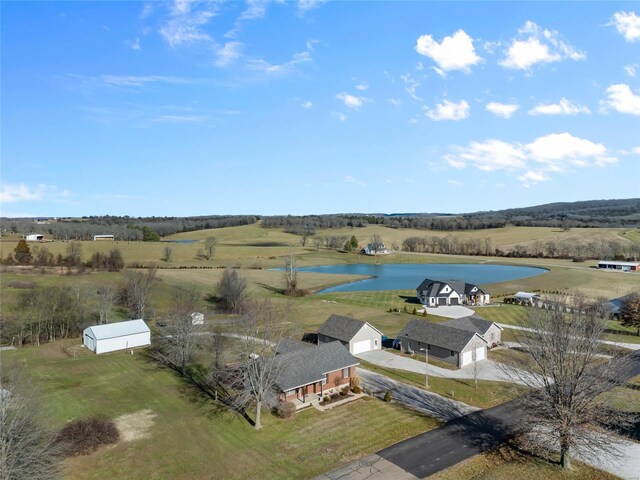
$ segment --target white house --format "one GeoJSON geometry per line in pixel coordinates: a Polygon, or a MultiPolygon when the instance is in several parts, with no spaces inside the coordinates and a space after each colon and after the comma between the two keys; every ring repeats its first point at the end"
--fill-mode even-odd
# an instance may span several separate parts
{"type": "Polygon", "coordinates": [[[476,285],[459,280],[450,280],[444,281],[425,279],[416,289],[416,295],[421,304],[431,307],[455,305],[485,305],[490,303],[490,294],[485,292],[476,285]]]}
{"type": "Polygon", "coordinates": [[[318,330],[318,345],[339,340],[349,351],[353,355],[368,351],[381,349],[382,339],[382,333],[367,322],[334,314],[332,314],[318,330]]]}
{"type": "Polygon", "coordinates": [[[368,255],[389,254],[390,253],[387,249],[385,245],[382,243],[370,243],[363,249],[363,253],[367,254],[368,255]]]}
{"type": "Polygon", "coordinates": [[[91,326],[84,329],[83,334],[83,344],[92,351],[97,354],[146,346],[151,345],[150,334],[150,329],[142,319],[133,320],[101,325],[91,326]]]}
{"type": "Polygon", "coordinates": [[[43,241],[44,239],[44,235],[40,234],[30,234],[25,237],[26,241],[43,241]]]}

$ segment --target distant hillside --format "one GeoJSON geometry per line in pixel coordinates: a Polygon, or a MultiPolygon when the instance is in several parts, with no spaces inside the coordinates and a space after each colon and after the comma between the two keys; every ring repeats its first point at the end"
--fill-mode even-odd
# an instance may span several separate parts
{"type": "Polygon", "coordinates": [[[609,227],[617,227],[640,226],[640,198],[632,199],[596,200],[572,202],[559,202],[522,208],[515,208],[503,210],[477,212],[463,215],[464,217],[486,220],[490,218],[495,219],[502,219],[511,224],[521,226],[573,226],[592,227],[596,226],[609,227]]]}

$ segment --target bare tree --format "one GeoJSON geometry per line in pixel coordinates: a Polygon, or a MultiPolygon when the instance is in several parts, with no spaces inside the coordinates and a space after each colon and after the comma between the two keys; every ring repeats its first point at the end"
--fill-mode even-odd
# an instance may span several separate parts
{"type": "Polygon", "coordinates": [[[230,269],[225,269],[219,282],[218,283],[216,288],[217,294],[223,301],[226,307],[230,310],[236,312],[240,309],[242,302],[244,298],[247,285],[246,279],[240,276],[236,270],[230,269]]]}
{"type": "Polygon", "coordinates": [[[294,248],[290,248],[285,258],[285,269],[283,275],[285,288],[284,290],[286,295],[294,295],[297,291],[297,260],[295,254],[294,248]]]}
{"type": "Polygon", "coordinates": [[[148,295],[156,275],[156,267],[148,267],[144,272],[140,271],[130,270],[125,273],[125,281],[123,289],[123,296],[126,304],[129,308],[132,317],[143,319],[148,305],[148,295]]]}
{"type": "Polygon", "coordinates": [[[97,292],[98,300],[99,322],[101,324],[108,323],[115,297],[115,292],[111,285],[105,285],[98,288],[97,292]]]}
{"type": "Polygon", "coordinates": [[[200,296],[196,286],[186,287],[175,286],[172,289],[166,334],[160,337],[156,354],[160,360],[179,371],[183,376],[199,345],[201,337],[201,325],[195,324],[191,314],[197,310],[200,296]]]}
{"type": "Polygon", "coordinates": [[[60,456],[60,450],[56,444],[54,432],[48,429],[48,423],[41,413],[37,399],[41,398],[30,384],[23,373],[14,369],[9,372],[4,371],[0,379],[0,478],[10,480],[28,479],[33,480],[45,480],[59,478],[60,474],[59,464],[60,456]]]}
{"type": "Polygon", "coordinates": [[[240,334],[240,342],[239,349],[241,361],[237,369],[237,381],[233,388],[237,393],[236,404],[255,407],[254,429],[261,429],[261,416],[262,410],[268,400],[275,394],[274,385],[281,371],[281,365],[280,358],[274,354],[273,348],[284,336],[287,314],[286,309],[278,308],[267,299],[261,303],[251,305],[240,319],[237,330],[240,334]]]}
{"type": "Polygon", "coordinates": [[[376,254],[384,250],[384,244],[383,244],[381,236],[377,234],[373,234],[370,241],[371,247],[372,251],[373,249],[374,254],[376,254]]]}
{"type": "Polygon", "coordinates": [[[69,268],[74,267],[79,267],[82,263],[82,244],[78,242],[71,242],[67,245],[66,252],[67,255],[66,258],[67,265],[69,268]]]}
{"type": "Polygon", "coordinates": [[[163,261],[168,262],[172,261],[172,254],[173,250],[171,246],[165,246],[163,250],[163,254],[162,259],[163,261]]]}
{"type": "Polygon", "coordinates": [[[529,355],[525,357],[516,357],[505,371],[515,381],[529,387],[533,390],[523,398],[523,407],[530,413],[531,419],[523,424],[534,430],[535,441],[547,448],[559,448],[563,468],[571,468],[570,455],[575,452],[591,455],[599,453],[616,454],[616,444],[606,432],[595,434],[591,427],[607,425],[623,425],[629,421],[626,416],[607,407],[605,393],[619,384],[616,373],[624,361],[601,355],[603,346],[600,340],[604,332],[607,320],[595,304],[589,305],[582,296],[573,296],[572,300],[558,299],[554,310],[528,309],[529,317],[526,325],[530,330],[519,334],[517,340],[529,355]],[[569,308],[572,313],[566,313],[569,308]]]}
{"type": "Polygon", "coordinates": [[[210,260],[214,256],[218,241],[215,237],[207,237],[204,242],[204,248],[203,246],[204,251],[203,256],[208,260],[210,260]]]}
{"type": "Polygon", "coordinates": [[[640,292],[636,292],[629,293],[623,300],[620,309],[620,317],[623,325],[633,327],[637,329],[637,335],[640,335],[640,292]]]}

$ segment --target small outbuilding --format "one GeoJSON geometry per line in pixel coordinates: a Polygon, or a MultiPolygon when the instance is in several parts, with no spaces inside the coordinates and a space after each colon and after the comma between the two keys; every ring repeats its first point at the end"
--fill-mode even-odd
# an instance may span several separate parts
{"type": "Polygon", "coordinates": [[[598,261],[598,269],[614,270],[626,272],[633,271],[640,271],[640,262],[636,261],[627,262],[625,261],[598,261]]]}
{"type": "Polygon", "coordinates": [[[193,325],[203,325],[204,323],[204,314],[199,312],[194,312],[191,314],[192,324],[193,325]]]}
{"type": "Polygon", "coordinates": [[[93,240],[94,241],[114,241],[114,235],[110,234],[103,234],[101,235],[94,235],[93,240]]]}
{"type": "Polygon", "coordinates": [[[94,353],[98,354],[147,346],[151,345],[150,333],[150,329],[142,319],[133,320],[101,325],[91,326],[84,329],[83,334],[83,344],[94,353]]]}
{"type": "Polygon", "coordinates": [[[373,350],[377,350],[381,349],[382,337],[382,333],[367,322],[334,314],[332,314],[318,330],[318,345],[339,340],[347,349],[353,355],[373,350]]]}
{"type": "Polygon", "coordinates": [[[26,241],[43,241],[44,239],[44,235],[40,234],[30,234],[25,236],[26,241]]]}

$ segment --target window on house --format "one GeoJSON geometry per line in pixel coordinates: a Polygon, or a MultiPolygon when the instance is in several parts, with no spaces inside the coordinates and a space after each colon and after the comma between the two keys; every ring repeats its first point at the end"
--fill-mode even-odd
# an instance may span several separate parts
{"type": "Polygon", "coordinates": [[[349,377],[349,368],[346,368],[342,369],[342,378],[344,379],[349,377]]]}
{"type": "Polygon", "coordinates": [[[428,350],[431,350],[431,345],[428,344],[427,347],[428,350]]]}
{"type": "Polygon", "coordinates": [[[455,353],[452,349],[450,352],[451,356],[454,356],[455,354],[455,353]]]}
{"type": "Polygon", "coordinates": [[[328,382],[328,374],[326,374],[324,379],[322,381],[322,385],[326,385],[328,382]]]}
{"type": "Polygon", "coordinates": [[[374,346],[377,347],[378,345],[378,340],[376,339],[374,339],[374,346]]]}

